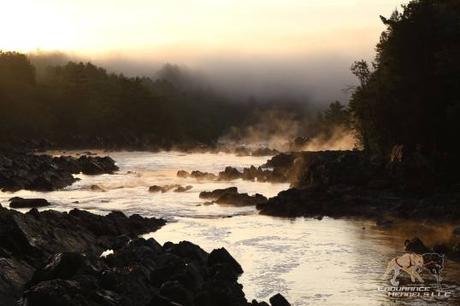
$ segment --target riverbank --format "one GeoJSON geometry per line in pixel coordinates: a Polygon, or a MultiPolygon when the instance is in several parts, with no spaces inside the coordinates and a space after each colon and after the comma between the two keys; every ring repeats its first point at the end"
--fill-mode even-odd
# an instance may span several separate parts
{"type": "Polygon", "coordinates": [[[53,157],[45,154],[35,154],[31,152],[15,151],[0,151],[0,190],[7,191],[16,191],[21,189],[43,191],[49,191],[61,189],[72,184],[78,180],[72,175],[80,173],[91,175],[97,175],[107,173],[113,173],[118,170],[114,160],[107,156],[100,157],[94,156],[82,155],[78,157],[64,156],[53,157]]]}
{"type": "MultiPolygon", "coordinates": [[[[156,153],[146,152],[110,152],[120,170],[110,175],[77,175],[78,181],[62,190],[47,192],[34,191],[0,192],[0,202],[6,205],[11,197],[34,198],[46,198],[50,204],[46,209],[66,211],[76,208],[104,215],[113,210],[122,211],[128,215],[137,214],[146,217],[161,217],[171,222],[149,236],[162,244],[171,241],[178,243],[185,239],[198,245],[208,253],[217,248],[225,247],[241,265],[245,271],[239,278],[247,298],[268,301],[271,296],[280,291],[293,305],[318,304],[340,305],[341,301],[354,299],[359,303],[371,305],[380,300],[380,294],[373,287],[387,284],[379,279],[388,261],[404,250],[404,240],[418,235],[430,248],[439,242],[442,233],[452,233],[454,227],[450,225],[432,235],[433,230],[421,233],[416,221],[410,228],[407,221],[392,227],[375,226],[375,222],[350,218],[325,218],[321,220],[306,218],[290,219],[258,215],[255,206],[234,206],[217,204],[203,205],[209,199],[200,199],[199,193],[232,186],[237,188],[239,193],[251,195],[259,193],[271,199],[281,191],[289,188],[288,184],[271,183],[237,179],[229,181],[219,180],[199,180],[193,177],[177,177],[177,169],[183,169],[190,173],[194,170],[216,174],[228,165],[241,171],[253,165],[257,167],[266,163],[267,159],[263,157],[244,157],[228,154],[165,152],[156,153]],[[157,193],[148,192],[151,185],[165,186],[174,184],[185,186],[192,185],[192,189],[182,193],[173,192],[157,193]],[[341,280],[325,287],[316,280],[325,279],[341,280]],[[401,233],[400,228],[408,229],[401,233]],[[356,265],[365,262],[366,266],[356,265]]],[[[444,279],[455,280],[460,270],[456,263],[450,262],[444,279]]],[[[435,223],[434,228],[440,227],[440,223],[435,223]]]]}
{"type": "MultiPolygon", "coordinates": [[[[152,238],[147,240],[137,237],[141,234],[155,231],[165,224],[165,220],[134,215],[128,217],[120,212],[113,212],[104,217],[75,209],[66,214],[51,210],[38,212],[35,208],[24,214],[0,206],[0,248],[2,277],[0,281],[0,304],[5,305],[34,305],[198,305],[269,305],[254,301],[250,303],[246,300],[241,286],[236,282],[243,270],[236,260],[223,248],[215,250],[208,254],[197,245],[184,241],[177,244],[166,243],[162,246],[152,238]]],[[[278,295],[272,301],[272,305],[283,305],[283,298],[278,295]]]]}

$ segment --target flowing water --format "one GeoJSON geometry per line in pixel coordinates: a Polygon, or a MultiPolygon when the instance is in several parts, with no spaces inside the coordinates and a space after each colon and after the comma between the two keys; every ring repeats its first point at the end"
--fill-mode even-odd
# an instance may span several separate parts
{"type": "MultiPolygon", "coordinates": [[[[442,289],[450,291],[453,296],[446,298],[391,298],[377,289],[391,285],[381,277],[390,258],[403,254],[403,240],[417,235],[428,243],[450,238],[454,225],[434,225],[414,223],[402,224],[390,230],[383,230],[370,221],[324,219],[320,220],[299,218],[293,220],[258,215],[254,207],[236,207],[216,205],[206,205],[198,196],[199,192],[234,186],[241,192],[260,193],[270,197],[287,188],[287,184],[258,183],[239,180],[229,182],[201,181],[191,178],[177,178],[177,170],[198,170],[216,173],[230,165],[239,168],[266,163],[265,157],[243,157],[227,154],[162,152],[158,153],[136,152],[114,152],[110,154],[116,161],[121,170],[113,175],[88,176],[78,175],[81,180],[63,190],[47,193],[24,191],[12,193],[0,193],[0,202],[5,204],[10,197],[44,197],[53,204],[49,208],[65,211],[76,207],[97,213],[105,214],[112,210],[121,210],[128,214],[138,213],[142,215],[166,218],[170,222],[158,231],[144,236],[154,238],[160,242],[188,240],[199,245],[207,251],[224,246],[240,263],[245,271],[239,280],[243,285],[248,299],[266,300],[279,291],[294,305],[376,305],[396,304],[419,305],[431,304],[459,305],[460,265],[448,260],[443,276],[442,289]],[[162,193],[148,193],[148,186],[168,184],[192,185],[192,189],[183,193],[170,192],[162,193]]],[[[429,286],[436,286],[434,281],[426,272],[423,276],[429,286]]]]}

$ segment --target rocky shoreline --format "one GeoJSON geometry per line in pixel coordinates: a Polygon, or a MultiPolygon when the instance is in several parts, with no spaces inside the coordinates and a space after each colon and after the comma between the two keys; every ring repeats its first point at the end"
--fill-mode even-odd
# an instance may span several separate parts
{"type": "Polygon", "coordinates": [[[0,190],[7,191],[16,191],[22,189],[41,191],[49,191],[61,189],[72,184],[77,180],[73,175],[80,173],[91,175],[95,175],[107,173],[112,173],[118,170],[114,160],[110,157],[88,156],[84,155],[77,158],[69,156],[63,156],[53,157],[49,155],[42,155],[26,152],[0,152],[0,190]]]}
{"type": "Polygon", "coordinates": [[[397,152],[388,161],[367,156],[364,152],[354,151],[326,151],[324,152],[303,152],[279,155],[271,159],[267,164],[274,164],[290,173],[290,181],[292,188],[281,192],[276,196],[258,205],[260,212],[267,215],[287,217],[361,217],[374,219],[393,218],[454,222],[460,222],[460,179],[456,178],[452,180],[446,172],[444,165],[432,165],[421,157],[409,159],[401,156],[401,152],[397,152]]]}
{"type": "MultiPolygon", "coordinates": [[[[243,270],[236,260],[223,248],[214,250],[209,254],[196,245],[185,241],[176,244],[168,242],[162,246],[152,238],[147,240],[137,237],[141,234],[155,231],[165,224],[165,220],[134,215],[128,217],[120,212],[113,212],[105,216],[94,215],[88,212],[75,209],[65,213],[50,210],[41,212],[34,208],[25,214],[0,207],[0,269],[2,273],[0,280],[0,305],[50,305],[131,305],[208,306],[270,305],[264,302],[247,302],[241,285],[236,281],[243,270]]],[[[284,306],[290,304],[279,294],[270,299],[272,306],[284,306]]]]}

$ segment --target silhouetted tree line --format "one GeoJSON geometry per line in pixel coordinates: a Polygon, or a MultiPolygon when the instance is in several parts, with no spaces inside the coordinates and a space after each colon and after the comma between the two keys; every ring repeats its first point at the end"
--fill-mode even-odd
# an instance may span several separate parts
{"type": "MultiPolygon", "coordinates": [[[[122,75],[112,74],[90,63],[79,63],[69,62],[65,65],[48,67],[45,72],[41,72],[38,81],[34,67],[24,54],[13,52],[0,52],[0,139],[3,143],[23,141],[34,142],[45,140],[57,146],[97,146],[101,147],[122,146],[168,147],[177,144],[212,144],[231,127],[247,124],[254,112],[261,107],[268,108],[268,105],[257,105],[252,102],[244,103],[233,103],[209,89],[197,87],[187,88],[181,82],[180,71],[174,66],[165,66],[159,79],[141,78],[129,78],[122,75]]],[[[297,111],[300,106],[291,106],[297,111]]]]}
{"type": "Polygon", "coordinates": [[[365,148],[373,153],[388,154],[395,145],[404,145],[406,149],[423,153],[430,156],[454,155],[459,153],[460,107],[460,0],[415,0],[404,6],[402,12],[395,11],[390,18],[380,17],[386,27],[376,48],[377,55],[371,66],[363,61],[356,62],[352,67],[353,73],[359,78],[360,84],[354,92],[349,105],[353,116],[353,123],[365,148]]]}

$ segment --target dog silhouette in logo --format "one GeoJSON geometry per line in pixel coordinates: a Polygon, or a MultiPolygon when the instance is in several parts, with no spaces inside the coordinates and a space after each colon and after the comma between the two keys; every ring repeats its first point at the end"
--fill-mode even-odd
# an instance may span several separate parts
{"type": "Polygon", "coordinates": [[[421,283],[425,283],[420,274],[424,269],[429,271],[435,278],[439,286],[441,279],[440,275],[444,267],[444,263],[445,259],[444,256],[436,253],[426,253],[421,255],[414,253],[407,253],[399,257],[394,258],[388,263],[387,268],[381,279],[386,279],[393,270],[394,274],[390,282],[394,286],[398,286],[400,282],[396,280],[402,271],[406,272],[410,277],[413,283],[417,280],[421,283]]]}

